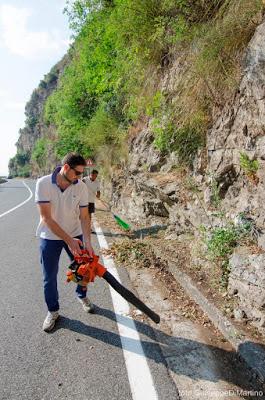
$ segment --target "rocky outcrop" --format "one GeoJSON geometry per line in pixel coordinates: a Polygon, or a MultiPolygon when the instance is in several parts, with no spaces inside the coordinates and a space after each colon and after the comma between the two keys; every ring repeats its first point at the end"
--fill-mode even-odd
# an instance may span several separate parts
{"type": "Polygon", "coordinates": [[[265,332],[265,273],[264,268],[265,258],[265,254],[249,254],[249,248],[240,248],[235,252],[230,261],[231,271],[229,279],[228,292],[232,295],[237,296],[239,300],[239,305],[234,312],[236,320],[240,320],[247,319],[252,321],[252,323],[265,332]]]}
{"type": "MultiPolygon", "coordinates": [[[[9,162],[9,171],[10,175],[17,175],[20,168],[25,166],[28,163],[36,142],[39,138],[46,138],[53,141],[56,137],[56,129],[52,126],[47,126],[44,120],[44,108],[46,100],[56,88],[61,75],[69,61],[68,55],[65,55],[61,61],[56,64],[40,83],[38,87],[33,92],[30,99],[25,108],[25,113],[26,119],[24,128],[20,129],[19,134],[19,138],[16,144],[17,148],[17,157],[9,162]],[[25,155],[28,157],[24,157],[25,163],[21,164],[19,155],[25,155]]],[[[38,165],[31,159],[31,176],[36,176],[40,173],[48,173],[56,164],[56,160],[53,152],[49,152],[47,148],[47,161],[44,168],[41,172],[38,165]]]]}
{"type": "Polygon", "coordinates": [[[255,216],[257,224],[261,227],[264,225],[265,217],[265,210],[261,206],[264,195],[264,180],[265,124],[265,73],[264,69],[265,57],[265,48],[263,39],[265,32],[265,22],[257,28],[255,34],[248,47],[244,61],[244,74],[238,91],[232,104],[227,104],[222,113],[216,121],[213,127],[209,132],[207,140],[208,162],[207,172],[215,174],[217,179],[225,188],[223,195],[225,207],[229,210],[229,213],[235,215],[242,211],[246,211],[250,214],[255,216]],[[258,172],[259,184],[256,185],[247,179],[240,164],[240,153],[244,152],[251,160],[257,159],[260,165],[258,172]]]}
{"type": "MultiPolygon", "coordinates": [[[[209,158],[208,171],[213,171],[222,182],[227,181],[223,204],[228,214],[232,218],[242,212],[252,216],[258,231],[258,245],[265,250],[265,235],[264,231],[265,215],[264,199],[265,195],[265,173],[264,169],[265,133],[265,47],[263,38],[265,34],[265,22],[257,28],[255,34],[248,47],[244,63],[244,75],[238,92],[235,97],[233,104],[228,104],[208,135],[208,152],[209,158]],[[258,180],[252,181],[248,179],[240,163],[240,155],[243,151],[248,156],[250,160],[257,159],[259,163],[257,174],[258,180]],[[227,180],[227,171],[230,171],[230,179],[227,180]]],[[[231,269],[229,280],[229,291],[237,296],[239,301],[239,308],[235,311],[242,317],[252,320],[259,328],[264,330],[265,322],[265,283],[264,254],[249,254],[249,248],[248,253],[236,252],[230,261],[231,269]]]]}
{"type": "MultiPolygon", "coordinates": [[[[213,116],[214,123],[207,135],[206,151],[201,151],[194,160],[192,174],[187,177],[178,167],[178,160],[174,153],[166,157],[153,147],[152,131],[148,122],[138,135],[131,140],[128,168],[113,179],[112,196],[114,205],[129,218],[139,223],[145,220],[147,224],[162,223],[168,225],[168,237],[179,237],[184,233],[191,232],[196,236],[201,225],[210,226],[219,226],[220,222],[212,205],[214,194],[214,186],[217,187],[223,213],[227,220],[234,221],[242,213],[248,216],[252,222],[260,248],[265,250],[265,209],[264,205],[265,191],[265,71],[265,42],[265,21],[257,29],[246,51],[242,64],[242,78],[238,90],[229,102],[213,116]],[[250,161],[258,160],[259,167],[255,179],[251,179],[240,160],[242,152],[250,161]]],[[[249,249],[249,253],[244,255],[237,253],[231,259],[231,273],[229,281],[229,291],[237,295],[239,306],[234,311],[235,315],[245,316],[263,329],[264,323],[265,274],[264,263],[264,255],[251,254],[249,249]]],[[[162,85],[174,89],[174,79],[179,80],[184,67],[178,59],[164,78],[162,85]]]]}

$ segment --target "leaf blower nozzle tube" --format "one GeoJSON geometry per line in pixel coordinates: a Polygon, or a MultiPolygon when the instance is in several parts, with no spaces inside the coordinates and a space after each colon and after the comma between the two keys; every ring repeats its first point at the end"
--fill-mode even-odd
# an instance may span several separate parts
{"type": "Polygon", "coordinates": [[[125,299],[132,304],[137,308],[144,313],[149,317],[156,323],[158,324],[160,322],[160,318],[158,314],[157,314],[148,307],[130,291],[127,289],[116,280],[113,275],[106,271],[102,277],[103,278],[125,299]]]}
{"type": "Polygon", "coordinates": [[[121,296],[149,317],[156,323],[160,323],[160,317],[154,312],[150,309],[139,299],[131,292],[118,282],[111,273],[108,272],[104,266],[99,263],[99,256],[95,255],[91,258],[88,254],[86,250],[82,250],[82,254],[80,256],[76,256],[74,261],[71,263],[67,272],[67,282],[73,281],[84,288],[85,291],[87,284],[93,281],[98,276],[104,278],[121,296]]]}

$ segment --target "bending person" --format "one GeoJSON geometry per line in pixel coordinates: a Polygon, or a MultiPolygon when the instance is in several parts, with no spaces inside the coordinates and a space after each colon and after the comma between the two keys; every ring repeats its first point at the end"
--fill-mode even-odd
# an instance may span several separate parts
{"type": "MultiPolygon", "coordinates": [[[[86,185],[79,179],[83,174],[86,163],[85,159],[81,155],[74,153],[69,153],[64,158],[61,166],[56,168],[52,174],[44,176],[38,179],[36,187],[35,200],[38,205],[40,216],[40,222],[37,230],[37,234],[40,238],[40,258],[43,271],[44,291],[44,295],[48,310],[48,313],[43,324],[43,330],[47,332],[52,330],[59,316],[59,297],[57,287],[57,279],[59,264],[59,259],[63,248],[72,260],[75,255],[81,254],[81,247],[84,246],[92,256],[93,252],[90,239],[91,234],[88,210],[88,193],[86,185]]],[[[81,286],[77,285],[76,292],[77,297],[86,312],[91,312],[93,309],[93,305],[86,296],[86,291],[81,286]]]]}

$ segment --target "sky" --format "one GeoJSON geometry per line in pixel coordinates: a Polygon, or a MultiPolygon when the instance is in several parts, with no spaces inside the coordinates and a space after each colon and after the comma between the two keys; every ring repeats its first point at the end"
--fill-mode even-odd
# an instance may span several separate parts
{"type": "Polygon", "coordinates": [[[69,29],[67,15],[63,14],[63,9],[65,5],[65,0],[0,0],[0,125],[0,175],[8,175],[8,160],[16,154],[16,143],[19,136],[19,129],[25,126],[25,105],[29,100],[32,92],[38,85],[40,81],[61,58],[66,53],[69,46],[71,33],[69,29]]]}

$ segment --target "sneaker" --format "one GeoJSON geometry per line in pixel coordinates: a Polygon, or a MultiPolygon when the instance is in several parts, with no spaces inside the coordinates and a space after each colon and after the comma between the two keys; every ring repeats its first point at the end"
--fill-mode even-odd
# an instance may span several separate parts
{"type": "Polygon", "coordinates": [[[50,331],[54,328],[56,320],[59,318],[59,312],[57,311],[52,312],[48,311],[48,313],[44,321],[43,325],[43,329],[45,332],[49,332],[50,331]]]}
{"type": "Polygon", "coordinates": [[[88,313],[93,313],[94,309],[94,306],[87,297],[83,298],[81,298],[77,297],[78,301],[82,304],[84,311],[88,313]]]}

